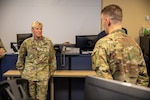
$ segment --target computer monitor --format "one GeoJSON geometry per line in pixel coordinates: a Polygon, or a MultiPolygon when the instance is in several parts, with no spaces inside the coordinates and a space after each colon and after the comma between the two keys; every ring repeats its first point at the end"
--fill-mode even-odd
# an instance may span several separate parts
{"type": "Polygon", "coordinates": [[[77,35],[76,38],[76,47],[79,47],[81,51],[92,51],[95,45],[95,42],[97,38],[97,35],[77,35]]]}
{"type": "Polygon", "coordinates": [[[108,79],[101,78],[94,76],[87,76],[85,81],[85,85],[84,100],[150,100],[150,88],[146,87],[143,87],[135,85],[128,83],[112,80],[108,80],[108,79]]]}
{"type": "Polygon", "coordinates": [[[32,33],[22,33],[24,34],[20,33],[22,34],[17,34],[17,45],[19,50],[20,46],[24,40],[30,37],[32,37],[32,33]]]}

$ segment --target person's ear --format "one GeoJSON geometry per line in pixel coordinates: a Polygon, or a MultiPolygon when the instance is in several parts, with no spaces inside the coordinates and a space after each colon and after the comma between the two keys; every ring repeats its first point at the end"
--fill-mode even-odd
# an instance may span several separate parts
{"type": "Polygon", "coordinates": [[[106,22],[107,26],[110,26],[111,25],[110,20],[109,18],[106,18],[106,22]]]}
{"type": "Polygon", "coordinates": [[[109,27],[111,24],[110,19],[108,18],[106,18],[106,22],[109,27]]]}

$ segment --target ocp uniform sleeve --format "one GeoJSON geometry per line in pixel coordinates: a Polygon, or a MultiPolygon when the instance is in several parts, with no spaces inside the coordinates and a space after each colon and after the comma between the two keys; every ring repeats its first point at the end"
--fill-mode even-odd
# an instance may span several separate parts
{"type": "Polygon", "coordinates": [[[142,64],[139,64],[139,75],[137,81],[137,85],[144,86],[148,86],[149,82],[149,78],[146,67],[145,60],[144,61],[143,56],[139,56],[140,59],[141,57],[142,61],[139,62],[142,64]]]}
{"type": "Polygon", "coordinates": [[[7,51],[4,46],[0,38],[0,48],[3,48],[6,53],[7,51]]]}
{"type": "Polygon", "coordinates": [[[52,75],[53,75],[56,69],[56,57],[54,47],[51,41],[50,42],[50,53],[49,64],[50,68],[49,68],[51,76],[52,75]]]}
{"type": "Polygon", "coordinates": [[[23,42],[20,47],[19,51],[18,58],[16,65],[17,69],[21,72],[23,71],[25,64],[25,56],[27,51],[26,47],[26,43],[24,42],[23,42]]]}
{"type": "MultiPolygon", "coordinates": [[[[7,51],[4,46],[0,38],[0,49],[4,51],[6,54],[7,51]]],[[[6,55],[4,54],[5,55],[0,55],[0,59],[4,57],[6,55]]]]}
{"type": "Polygon", "coordinates": [[[110,71],[108,62],[107,61],[107,55],[104,48],[99,47],[95,47],[95,48],[92,53],[92,69],[96,72],[98,77],[106,78],[109,79],[113,79],[110,71]]]}

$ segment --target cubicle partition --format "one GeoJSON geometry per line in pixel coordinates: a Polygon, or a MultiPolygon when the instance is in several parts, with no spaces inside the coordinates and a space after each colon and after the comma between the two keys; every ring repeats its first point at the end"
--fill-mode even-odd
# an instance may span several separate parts
{"type": "MultiPolygon", "coordinates": [[[[84,84],[85,80],[82,76],[82,78],[78,78],[64,77],[66,78],[60,77],[54,77],[54,100],[83,100],[84,96],[84,84]]],[[[64,59],[61,58],[60,54],[58,54],[56,55],[57,63],[57,70],[92,70],[91,54],[81,55],[69,55],[64,57],[64,59]]],[[[1,60],[0,69],[1,67],[0,73],[1,77],[1,81],[6,80],[6,77],[1,76],[4,75],[2,74],[9,70],[16,69],[16,63],[18,55],[16,54],[6,54],[6,56],[1,60]]],[[[49,100],[50,96],[48,92],[47,100],[49,100]]],[[[50,92],[50,90],[47,91],[50,92]]]]}
{"type": "MultiPolygon", "coordinates": [[[[68,77],[70,78],[54,78],[54,85],[55,83],[54,87],[55,91],[54,96],[55,100],[83,100],[84,96],[84,83],[85,79],[83,78],[72,78],[68,77]]],[[[60,59],[61,56],[57,56],[57,70],[63,70],[61,69],[68,70],[92,70],[92,68],[91,55],[89,54],[85,54],[87,55],[71,55],[65,56],[65,64],[61,65],[61,59],[60,61],[61,57],[60,59]]]]}
{"type": "Polygon", "coordinates": [[[3,77],[3,73],[11,69],[14,70],[16,69],[16,65],[18,54],[6,54],[4,58],[1,59],[0,68],[0,74],[1,80],[0,81],[6,80],[6,77],[3,77]]]}

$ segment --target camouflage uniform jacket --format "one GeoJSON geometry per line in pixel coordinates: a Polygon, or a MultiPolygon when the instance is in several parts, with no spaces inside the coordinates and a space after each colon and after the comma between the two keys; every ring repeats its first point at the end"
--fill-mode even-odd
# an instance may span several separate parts
{"type": "MultiPolygon", "coordinates": [[[[0,49],[2,49],[6,52],[7,52],[1,40],[0,38],[0,49]]],[[[3,56],[4,58],[5,53],[4,55],[0,55],[0,60],[3,56]]]]}
{"type": "Polygon", "coordinates": [[[93,70],[95,70],[98,76],[101,77],[109,79],[112,79],[124,82],[132,83],[137,85],[146,86],[148,85],[149,79],[147,72],[146,66],[141,49],[134,39],[131,38],[127,35],[126,35],[124,31],[120,29],[121,30],[116,30],[111,33],[103,38],[98,40],[92,53],[92,66],[93,70]]]}
{"type": "Polygon", "coordinates": [[[56,58],[54,48],[52,42],[48,38],[44,37],[41,38],[43,39],[37,39],[37,40],[32,37],[25,40],[24,41],[21,46],[19,50],[18,60],[16,64],[17,69],[21,72],[21,76],[24,78],[31,80],[45,80],[49,79],[52,74],[53,74],[56,69],[56,58]]]}

